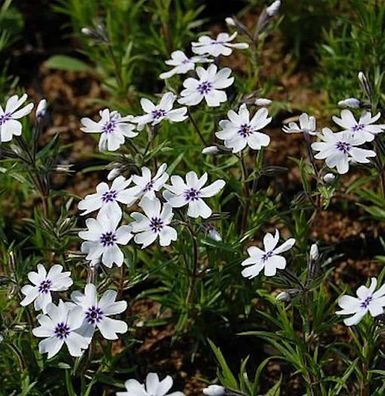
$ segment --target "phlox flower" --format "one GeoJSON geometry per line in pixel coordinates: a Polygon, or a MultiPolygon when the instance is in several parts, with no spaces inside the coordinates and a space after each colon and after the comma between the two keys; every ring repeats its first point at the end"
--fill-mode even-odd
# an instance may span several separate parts
{"type": "Polygon", "coordinates": [[[217,107],[223,102],[227,101],[227,97],[226,92],[222,91],[224,89],[230,86],[234,81],[234,77],[229,77],[231,73],[231,69],[227,68],[220,69],[219,72],[216,65],[210,65],[207,70],[199,66],[195,69],[199,79],[192,78],[188,78],[182,83],[185,89],[181,91],[181,97],[178,102],[189,106],[196,105],[200,103],[204,99],[209,107],[217,107]]]}
{"type": "Polygon", "coordinates": [[[241,263],[242,266],[246,266],[246,268],[242,270],[242,276],[251,279],[255,277],[264,269],[264,276],[275,276],[277,269],[284,269],[286,266],[286,259],[282,256],[280,254],[287,251],[292,248],[295,243],[295,238],[290,238],[281,245],[277,247],[279,240],[279,231],[276,229],[274,237],[270,232],[266,234],[263,240],[264,249],[263,250],[255,246],[248,247],[247,251],[250,257],[245,260],[241,263]]]}
{"type": "Polygon", "coordinates": [[[32,103],[27,105],[20,109],[19,109],[24,103],[27,99],[27,94],[23,94],[20,98],[16,95],[13,96],[8,99],[4,110],[0,105],[0,142],[8,142],[12,140],[13,135],[20,136],[22,132],[22,125],[19,119],[25,116],[31,112],[33,107],[32,103]]]}
{"type": "Polygon", "coordinates": [[[97,210],[101,210],[114,211],[121,214],[121,210],[119,203],[130,205],[135,201],[135,199],[126,187],[130,185],[132,179],[126,179],[122,176],[115,178],[110,188],[106,182],[103,182],[98,184],[96,188],[96,193],[88,195],[78,204],[78,208],[84,211],[80,214],[85,215],[97,210]]]}
{"type": "Polygon", "coordinates": [[[172,207],[167,203],[162,206],[160,201],[156,199],[151,200],[147,198],[144,198],[140,205],[144,212],[144,214],[137,212],[130,213],[135,221],[131,223],[132,231],[135,235],[134,241],[137,243],[142,245],[142,249],[150,245],[158,238],[160,246],[168,246],[177,239],[177,231],[169,225],[171,223],[173,216],[172,207]]]}
{"type": "Polygon", "coordinates": [[[42,314],[38,315],[37,319],[40,325],[39,327],[33,329],[32,332],[35,336],[45,338],[39,344],[39,351],[41,354],[48,353],[48,359],[57,354],[64,344],[66,344],[70,355],[76,357],[81,356],[83,350],[88,348],[90,339],[82,335],[78,332],[83,320],[81,307],[75,307],[70,303],[65,303],[60,299],[58,306],[51,303],[47,307],[47,315],[42,314]]]}
{"type": "Polygon", "coordinates": [[[81,122],[83,126],[81,130],[87,133],[100,133],[101,135],[99,142],[99,151],[117,151],[123,143],[124,145],[125,137],[130,138],[136,137],[138,133],[134,132],[135,127],[132,123],[134,117],[130,116],[123,117],[116,111],[111,111],[108,109],[104,109],[99,112],[101,118],[97,123],[89,118],[82,118],[81,122]]]}
{"type": "Polygon", "coordinates": [[[160,191],[168,180],[169,176],[166,172],[167,164],[163,163],[158,169],[154,176],[152,176],[151,170],[145,166],[141,168],[142,175],[132,175],[132,181],[136,185],[128,189],[128,193],[136,199],[142,198],[142,200],[145,198],[152,200],[156,198],[156,192],[160,191]]]}
{"type": "Polygon", "coordinates": [[[285,133],[305,133],[311,135],[317,135],[316,126],[316,120],[314,116],[310,116],[306,113],[302,113],[299,117],[299,126],[297,123],[293,122],[289,122],[289,124],[284,126],[282,129],[285,133]]]}
{"type": "Polygon", "coordinates": [[[131,227],[126,225],[117,228],[121,218],[121,212],[113,211],[106,212],[101,210],[98,214],[96,219],[90,218],[86,220],[87,231],[80,231],[78,236],[86,241],[81,244],[81,250],[83,253],[87,253],[86,259],[91,261],[91,265],[96,263],[101,256],[101,260],[104,265],[111,268],[113,264],[121,266],[123,262],[124,256],[118,245],[125,245],[130,241],[133,236],[131,233],[131,227]]]}
{"type": "Polygon", "coordinates": [[[140,383],[134,379],[127,380],[125,383],[126,391],[116,393],[116,396],[184,396],[183,392],[177,392],[167,393],[171,388],[173,384],[173,379],[169,376],[167,376],[161,381],[156,373],[149,373],[146,378],[146,382],[145,385],[140,383]]]}
{"type": "Polygon", "coordinates": [[[171,59],[165,61],[166,64],[170,66],[174,66],[172,69],[159,75],[161,79],[167,79],[171,77],[176,74],[185,74],[189,71],[195,69],[195,65],[198,63],[213,62],[207,58],[203,56],[197,56],[187,57],[183,51],[178,50],[171,53],[171,59]]]}
{"type": "Polygon", "coordinates": [[[331,168],[336,168],[339,174],[344,174],[348,172],[349,168],[349,162],[353,160],[358,163],[371,163],[368,158],[377,156],[374,151],[356,147],[365,143],[366,139],[365,135],[354,134],[347,132],[342,132],[334,133],[328,128],[323,128],[322,133],[320,136],[322,142],[318,142],[312,143],[311,148],[318,152],[315,156],[316,159],[325,159],[326,165],[331,168]]]}
{"type": "Polygon", "coordinates": [[[56,291],[66,291],[73,283],[73,282],[70,276],[72,272],[63,272],[63,266],[56,264],[49,269],[48,274],[43,264],[37,264],[37,272],[32,271],[28,273],[28,277],[33,285],[26,285],[22,287],[21,291],[25,296],[20,304],[24,306],[28,305],[34,301],[34,306],[35,310],[41,310],[45,313],[48,305],[52,300],[51,292],[56,291]]]}
{"type": "Polygon", "coordinates": [[[187,117],[187,108],[185,107],[174,109],[173,108],[174,103],[176,99],[176,95],[170,92],[166,92],[162,97],[158,105],[156,105],[148,99],[142,98],[140,102],[143,110],[146,114],[144,115],[136,117],[132,120],[138,124],[137,129],[142,130],[145,125],[151,123],[151,125],[156,125],[162,121],[162,120],[166,120],[174,122],[180,122],[184,121],[187,117]]]}
{"type": "Polygon", "coordinates": [[[72,301],[78,306],[82,308],[82,315],[83,321],[82,330],[87,336],[92,337],[96,328],[98,328],[105,339],[112,340],[118,339],[117,333],[123,334],[127,332],[128,328],[127,324],[123,321],[111,318],[108,316],[119,314],[126,310],[127,306],[127,301],[116,301],[117,292],[113,290],[107,290],[98,301],[97,291],[95,285],[90,283],[85,286],[84,295],[80,291],[76,291],[71,294],[72,301]]]}
{"type": "Polygon", "coordinates": [[[246,104],[242,104],[239,109],[238,113],[232,110],[227,113],[228,120],[221,120],[218,125],[223,129],[215,134],[220,139],[224,140],[224,147],[231,148],[234,153],[236,153],[242,150],[247,146],[255,150],[259,150],[263,147],[267,146],[270,142],[270,137],[264,133],[259,131],[271,122],[271,117],[268,117],[268,110],[264,108],[259,109],[254,116],[250,120],[250,114],[247,108],[246,104]]]}
{"type": "Polygon", "coordinates": [[[211,216],[212,212],[211,208],[205,203],[203,199],[216,195],[225,185],[225,180],[217,180],[211,184],[205,187],[208,177],[207,173],[204,173],[201,178],[198,178],[196,172],[191,171],[186,174],[186,182],[179,176],[171,176],[171,185],[165,185],[166,191],[163,192],[163,196],[170,205],[177,208],[188,205],[187,215],[194,218],[201,217],[205,219],[211,216]]]}
{"type": "Polygon", "coordinates": [[[359,120],[357,122],[353,114],[350,110],[345,109],[341,111],[341,118],[334,116],[332,118],[335,123],[343,128],[343,132],[351,132],[354,136],[363,137],[365,142],[370,142],[374,140],[376,134],[383,132],[385,128],[385,124],[379,124],[373,125],[381,116],[380,112],[372,117],[371,112],[363,112],[359,120]]]}
{"type": "Polygon", "coordinates": [[[375,290],[377,286],[377,279],[373,277],[369,288],[362,285],[356,290],[357,297],[354,297],[346,295],[341,296],[337,301],[342,310],[336,312],[337,315],[353,315],[343,320],[346,326],[351,326],[358,324],[368,312],[373,317],[380,315],[384,312],[385,300],[385,285],[382,285],[376,292],[375,290]]]}
{"type": "Polygon", "coordinates": [[[237,32],[234,32],[231,36],[227,33],[219,33],[216,39],[211,38],[208,36],[201,36],[197,42],[192,42],[192,51],[197,54],[202,55],[207,54],[217,58],[220,55],[228,56],[232,54],[233,48],[240,49],[246,49],[250,46],[246,43],[231,43],[235,38],[237,36],[237,32]]]}

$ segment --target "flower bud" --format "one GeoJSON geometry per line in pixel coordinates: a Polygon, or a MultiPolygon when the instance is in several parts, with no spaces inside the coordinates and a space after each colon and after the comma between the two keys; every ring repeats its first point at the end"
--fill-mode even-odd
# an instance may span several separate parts
{"type": "Polygon", "coordinates": [[[281,292],[276,296],[276,300],[278,301],[287,302],[291,300],[290,294],[288,292],[284,291],[282,292],[281,292]]]}
{"type": "Polygon", "coordinates": [[[47,111],[47,103],[46,99],[41,99],[37,106],[36,113],[36,118],[39,119],[43,118],[45,115],[47,111]]]}
{"type": "Polygon", "coordinates": [[[316,261],[319,257],[319,252],[318,247],[316,243],[315,243],[311,245],[310,252],[310,259],[314,261],[316,261]]]}
{"type": "Polygon", "coordinates": [[[229,17],[225,18],[225,21],[228,26],[236,26],[236,24],[233,18],[229,17]]]}
{"type": "Polygon", "coordinates": [[[358,78],[360,82],[361,86],[361,87],[364,92],[368,97],[369,99],[371,96],[371,88],[368,80],[364,73],[361,70],[358,74],[358,78]]]}
{"type": "Polygon", "coordinates": [[[348,98],[338,102],[338,106],[340,107],[347,108],[360,108],[361,104],[361,102],[359,99],[353,98],[348,98]]]}
{"type": "Polygon", "coordinates": [[[213,240],[217,242],[221,242],[222,240],[222,238],[218,231],[213,227],[211,226],[208,232],[208,236],[213,240]]]}
{"type": "Polygon", "coordinates": [[[325,183],[329,184],[333,183],[335,179],[335,175],[332,173],[328,173],[324,175],[323,179],[325,183]]]}
{"type": "Polygon", "coordinates": [[[85,27],[84,26],[81,30],[82,33],[87,36],[92,37],[94,36],[94,31],[89,28],[85,27]]]}
{"type": "Polygon", "coordinates": [[[216,385],[211,385],[204,389],[203,390],[203,394],[209,396],[222,396],[226,395],[226,388],[222,387],[224,386],[216,385]]]}
{"type": "Polygon", "coordinates": [[[271,17],[275,16],[278,12],[280,8],[281,5],[281,1],[279,0],[275,0],[271,5],[266,8],[266,12],[269,17],[271,17]]]}
{"type": "Polygon", "coordinates": [[[219,148],[216,146],[207,146],[209,147],[205,147],[202,151],[202,154],[214,155],[220,152],[219,148]]]}
{"type": "Polygon", "coordinates": [[[256,106],[260,106],[260,107],[264,106],[268,106],[273,102],[269,99],[265,98],[257,98],[254,103],[256,106]]]}
{"type": "Polygon", "coordinates": [[[120,175],[120,170],[117,168],[112,169],[109,173],[108,172],[107,179],[110,181],[114,179],[120,175]]]}

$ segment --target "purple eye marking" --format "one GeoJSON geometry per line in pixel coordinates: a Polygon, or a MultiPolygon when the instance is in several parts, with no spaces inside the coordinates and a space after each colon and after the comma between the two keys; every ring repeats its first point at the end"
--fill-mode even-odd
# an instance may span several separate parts
{"type": "Polygon", "coordinates": [[[354,132],[358,132],[364,129],[365,127],[365,125],[363,124],[359,124],[355,125],[353,128],[352,126],[352,131],[354,132]]]}
{"type": "Polygon", "coordinates": [[[143,192],[148,192],[153,190],[154,185],[154,181],[151,180],[151,181],[147,183],[143,190],[143,192]]]}
{"type": "Polygon", "coordinates": [[[254,131],[249,124],[242,124],[240,127],[239,131],[238,129],[238,134],[244,138],[246,138],[252,134],[253,134],[254,131]]]}
{"type": "Polygon", "coordinates": [[[102,200],[104,203],[111,202],[115,201],[117,197],[117,192],[114,190],[110,190],[112,191],[108,191],[102,194],[102,200]]]}
{"type": "Polygon", "coordinates": [[[346,142],[340,141],[336,143],[336,147],[337,149],[345,154],[348,154],[351,148],[351,144],[346,142]]]}
{"type": "Polygon", "coordinates": [[[363,308],[367,308],[372,300],[373,300],[373,297],[372,296],[368,296],[365,300],[361,302],[360,306],[363,308]]]}
{"type": "Polygon", "coordinates": [[[208,94],[213,88],[212,83],[205,81],[198,85],[197,89],[200,94],[203,95],[208,94]]]}
{"type": "Polygon", "coordinates": [[[65,339],[70,333],[70,329],[68,325],[66,323],[60,322],[62,323],[57,324],[54,331],[55,336],[61,340],[65,339]]]}
{"type": "Polygon", "coordinates": [[[4,124],[8,121],[11,120],[11,115],[10,113],[6,113],[0,116],[0,126],[4,124]]]}
{"type": "Polygon", "coordinates": [[[117,239],[115,234],[112,232],[107,232],[103,234],[102,234],[100,238],[100,243],[104,246],[102,247],[112,246],[114,245],[117,239]]]}
{"type": "Polygon", "coordinates": [[[199,199],[200,197],[200,191],[197,190],[193,188],[190,188],[184,192],[184,197],[186,201],[195,201],[199,199]]]}
{"type": "Polygon", "coordinates": [[[104,124],[103,128],[103,132],[108,134],[113,133],[116,127],[116,123],[117,124],[115,120],[111,119],[111,120],[104,124]]]}
{"type": "Polygon", "coordinates": [[[44,294],[48,294],[52,285],[52,281],[47,279],[43,281],[42,281],[39,286],[38,289],[39,292],[44,294]]]}
{"type": "Polygon", "coordinates": [[[157,233],[159,232],[163,229],[164,225],[164,223],[162,219],[161,218],[153,217],[152,219],[151,217],[149,228],[150,226],[151,231],[155,232],[153,233],[157,233]]]}
{"type": "Polygon", "coordinates": [[[154,120],[164,117],[166,115],[166,111],[162,109],[156,109],[151,112],[151,113],[154,120]]]}
{"type": "Polygon", "coordinates": [[[85,313],[86,319],[90,324],[94,324],[98,323],[102,320],[104,315],[102,311],[99,307],[95,306],[91,306],[85,313]]]}
{"type": "Polygon", "coordinates": [[[267,252],[263,255],[261,259],[262,259],[263,262],[265,262],[274,255],[273,252],[274,251],[271,251],[267,252]]]}

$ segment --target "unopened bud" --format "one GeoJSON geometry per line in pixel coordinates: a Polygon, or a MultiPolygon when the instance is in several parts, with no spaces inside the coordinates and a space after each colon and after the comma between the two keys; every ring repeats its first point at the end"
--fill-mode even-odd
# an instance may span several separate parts
{"type": "Polygon", "coordinates": [[[371,98],[371,87],[367,78],[363,72],[361,70],[358,74],[358,78],[360,82],[361,86],[362,89],[369,99],[371,98]]]}
{"type": "Polygon", "coordinates": [[[281,5],[281,1],[279,0],[275,0],[271,5],[266,8],[266,12],[268,16],[272,17],[276,15],[277,14],[279,10],[281,5]]]}
{"type": "Polygon", "coordinates": [[[264,98],[257,98],[254,103],[256,106],[260,106],[260,107],[264,106],[268,106],[271,105],[272,101],[270,99],[264,98]]]}
{"type": "Polygon", "coordinates": [[[213,240],[217,242],[221,242],[222,240],[222,238],[218,231],[213,227],[211,226],[208,232],[208,236],[213,240]]]}
{"type": "Polygon", "coordinates": [[[93,37],[94,35],[94,31],[89,28],[85,27],[84,26],[81,30],[82,33],[87,36],[93,37]]]}
{"type": "Polygon", "coordinates": [[[203,154],[213,155],[219,153],[220,150],[219,149],[217,146],[207,146],[209,147],[205,147],[202,151],[202,155],[203,154]]]}
{"type": "Polygon", "coordinates": [[[109,173],[108,172],[107,178],[109,181],[113,180],[120,175],[120,170],[117,168],[112,169],[109,173]]]}
{"type": "Polygon", "coordinates": [[[361,104],[361,102],[359,99],[353,98],[348,98],[338,102],[338,106],[340,107],[347,108],[360,108],[361,104]]]}
{"type": "Polygon", "coordinates": [[[324,175],[323,179],[325,183],[330,184],[334,182],[336,176],[332,173],[328,173],[324,175]]]}
{"type": "Polygon", "coordinates": [[[224,386],[216,385],[211,385],[204,389],[203,390],[203,394],[209,396],[221,396],[226,395],[226,388],[222,387],[224,386]]]}
{"type": "Polygon", "coordinates": [[[311,245],[310,252],[310,259],[314,261],[316,261],[319,257],[319,252],[318,247],[316,243],[315,243],[311,245]]]}
{"type": "Polygon", "coordinates": [[[225,21],[228,26],[236,26],[236,24],[233,18],[229,17],[225,18],[225,21]]]}
{"type": "Polygon", "coordinates": [[[43,118],[45,115],[47,111],[47,103],[46,99],[41,99],[37,106],[36,113],[36,118],[39,119],[43,118]]]}
{"type": "Polygon", "coordinates": [[[288,292],[284,291],[282,292],[281,292],[276,296],[276,300],[278,301],[287,302],[291,300],[290,294],[288,292]]]}

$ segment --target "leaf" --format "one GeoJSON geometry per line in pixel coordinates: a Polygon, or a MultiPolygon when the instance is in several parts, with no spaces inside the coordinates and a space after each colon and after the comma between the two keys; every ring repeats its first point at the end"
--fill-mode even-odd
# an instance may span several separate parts
{"type": "Polygon", "coordinates": [[[78,59],[69,56],[63,55],[54,55],[47,60],[44,64],[49,68],[60,70],[73,71],[91,71],[90,67],[84,62],[78,59]]]}
{"type": "Polygon", "coordinates": [[[282,379],[282,376],[277,383],[270,389],[268,391],[265,396],[280,396],[280,387],[282,379]]]}

